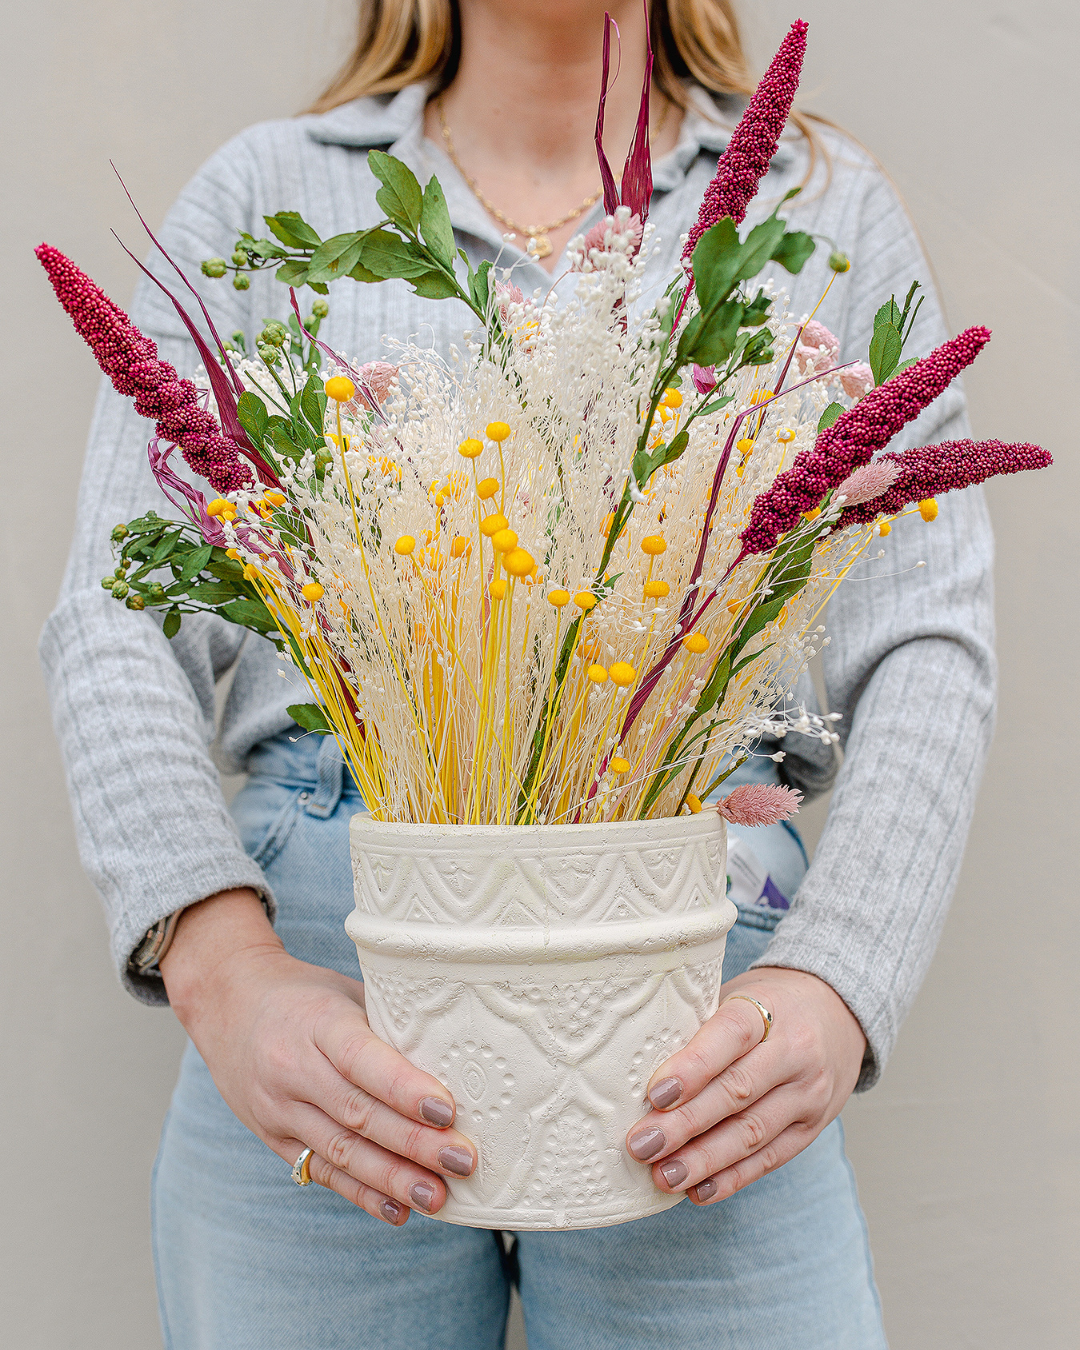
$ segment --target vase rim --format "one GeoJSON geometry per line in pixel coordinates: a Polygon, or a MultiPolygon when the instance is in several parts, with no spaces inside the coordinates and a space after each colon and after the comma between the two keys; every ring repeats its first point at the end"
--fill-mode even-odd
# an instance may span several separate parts
{"type": "Polygon", "coordinates": [[[687,816],[651,818],[643,820],[573,824],[524,824],[516,825],[381,821],[374,819],[368,811],[360,811],[351,816],[350,829],[359,831],[369,827],[380,831],[442,835],[448,838],[464,834],[493,838],[510,834],[522,839],[528,834],[550,837],[564,833],[578,837],[597,836],[614,832],[625,833],[649,828],[674,831],[673,826],[695,833],[707,826],[715,829],[724,827],[724,821],[717,811],[705,811],[687,816]]]}

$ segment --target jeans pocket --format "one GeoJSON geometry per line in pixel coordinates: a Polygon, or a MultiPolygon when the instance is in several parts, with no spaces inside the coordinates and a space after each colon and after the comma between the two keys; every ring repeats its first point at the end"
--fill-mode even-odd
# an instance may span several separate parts
{"type": "Polygon", "coordinates": [[[310,796],[310,790],[291,785],[287,786],[265,776],[252,776],[233,800],[231,811],[245,849],[256,863],[264,869],[269,866],[285,844],[293,830],[304,803],[310,796]]]}

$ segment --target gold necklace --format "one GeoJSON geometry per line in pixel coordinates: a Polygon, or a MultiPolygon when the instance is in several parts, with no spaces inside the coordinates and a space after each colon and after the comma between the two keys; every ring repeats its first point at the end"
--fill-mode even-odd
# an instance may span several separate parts
{"type": "Polygon", "coordinates": [[[554,251],[549,236],[551,232],[578,218],[598,201],[604,193],[602,187],[582,201],[580,205],[565,215],[544,225],[526,226],[515,223],[494,205],[466,170],[457,157],[450,129],[445,117],[442,96],[435,100],[443,138],[448,156],[486,211],[516,235],[523,235],[535,243],[531,254],[539,259],[549,256],[554,251]]]}

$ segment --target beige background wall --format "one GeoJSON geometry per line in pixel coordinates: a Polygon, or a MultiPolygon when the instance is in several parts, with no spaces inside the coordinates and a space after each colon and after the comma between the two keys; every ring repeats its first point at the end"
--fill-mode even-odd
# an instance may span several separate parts
{"type": "MultiPolygon", "coordinates": [[[[894,1350],[1057,1348],[1075,1345],[1080,1161],[1077,1028],[1076,703],[1068,677],[1078,664],[1076,565],[1066,546],[1076,535],[1077,148],[1080,143],[1073,63],[1080,46],[1078,10],[1069,0],[910,0],[905,6],[837,0],[747,0],[747,27],[759,66],[797,12],[813,24],[803,102],[838,119],[881,155],[905,194],[937,265],[953,328],[986,321],[997,336],[967,383],[977,432],[1046,443],[1059,459],[1051,475],[993,485],[989,493],[998,533],[1002,699],[998,735],[957,900],[936,962],[881,1087],[845,1113],[894,1350]]],[[[43,236],[69,252],[121,302],[131,293],[134,272],[107,233],[112,225],[137,244],[138,231],[107,165],[113,157],[153,223],[204,156],[246,123],[298,109],[340,57],[350,0],[266,0],[244,7],[194,0],[3,0],[4,201],[3,486],[3,753],[0,1092],[3,1126],[0,1341],[19,1350],[150,1350],[159,1344],[148,1245],[148,1174],[182,1041],[168,1013],[139,1008],[116,987],[95,897],[80,871],[33,647],[61,575],[96,370],[51,297],[29,251],[43,236]]]]}

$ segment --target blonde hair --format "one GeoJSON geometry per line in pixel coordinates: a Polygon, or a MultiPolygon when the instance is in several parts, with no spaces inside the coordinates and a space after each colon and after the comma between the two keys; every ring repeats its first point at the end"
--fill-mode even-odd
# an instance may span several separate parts
{"type": "MultiPolygon", "coordinates": [[[[308,112],[321,113],[363,96],[397,92],[409,85],[432,78],[437,91],[449,85],[456,72],[460,55],[461,37],[457,0],[361,0],[358,41],[346,64],[308,112]]],[[[689,103],[685,82],[690,79],[713,93],[749,96],[755,88],[732,3],[728,0],[650,0],[650,19],[655,57],[654,82],[667,98],[685,111],[689,103]]],[[[821,146],[809,122],[825,120],[794,112],[790,118],[810,143],[809,178],[821,146]]]]}

